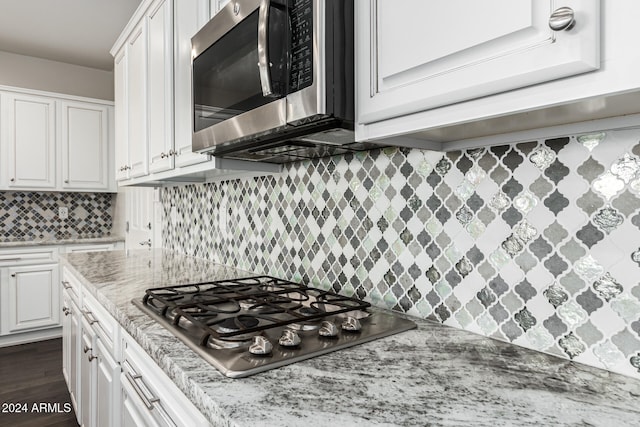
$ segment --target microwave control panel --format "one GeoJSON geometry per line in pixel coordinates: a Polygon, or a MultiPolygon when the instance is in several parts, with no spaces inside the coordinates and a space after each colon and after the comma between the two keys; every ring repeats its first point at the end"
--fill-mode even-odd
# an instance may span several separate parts
{"type": "Polygon", "coordinates": [[[291,63],[289,81],[289,93],[294,92],[313,85],[313,0],[293,0],[290,2],[291,36],[291,63]]]}

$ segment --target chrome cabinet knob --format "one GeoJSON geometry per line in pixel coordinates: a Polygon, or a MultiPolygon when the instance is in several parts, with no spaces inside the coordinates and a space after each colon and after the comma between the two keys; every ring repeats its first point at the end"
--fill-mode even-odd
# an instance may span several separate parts
{"type": "Polygon", "coordinates": [[[551,15],[549,19],[549,27],[554,31],[571,30],[575,25],[575,14],[573,10],[569,7],[562,7],[555,10],[551,15]]]}
{"type": "Polygon", "coordinates": [[[282,334],[278,342],[280,346],[287,347],[295,347],[301,343],[301,339],[299,335],[295,332],[289,329],[285,329],[282,334]]]}
{"type": "Polygon", "coordinates": [[[360,321],[354,317],[350,316],[348,316],[344,322],[342,324],[342,329],[349,332],[356,332],[360,331],[362,327],[360,321]]]}
{"type": "Polygon", "coordinates": [[[326,321],[322,321],[321,326],[318,332],[320,336],[327,337],[335,337],[338,335],[339,331],[337,327],[333,322],[324,320],[326,321]]]}
{"type": "Polygon", "coordinates": [[[162,153],[161,151],[160,156],[162,159],[166,158],[170,156],[170,154],[167,154],[163,152],[162,153]]]}
{"type": "Polygon", "coordinates": [[[97,359],[97,356],[95,356],[91,354],[89,354],[88,357],[89,362],[91,362],[95,359],[97,359]]]}
{"type": "Polygon", "coordinates": [[[253,337],[252,343],[249,348],[249,352],[254,355],[268,355],[272,353],[273,346],[269,340],[263,336],[259,335],[253,337]]]}
{"type": "Polygon", "coordinates": [[[10,180],[11,182],[15,182],[15,178],[11,178],[10,180]]]}

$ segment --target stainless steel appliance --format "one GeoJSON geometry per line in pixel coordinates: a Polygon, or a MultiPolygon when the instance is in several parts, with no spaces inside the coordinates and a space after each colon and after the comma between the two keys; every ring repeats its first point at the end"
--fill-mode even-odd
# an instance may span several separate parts
{"type": "Polygon", "coordinates": [[[415,328],[416,324],[391,312],[372,308],[367,302],[267,276],[148,289],[144,297],[131,302],[159,322],[192,349],[228,377],[239,378],[415,328]]]}
{"type": "Polygon", "coordinates": [[[194,131],[192,145],[194,151],[209,152],[215,156],[275,163],[282,163],[309,158],[338,154],[370,148],[372,144],[354,142],[354,91],[353,0],[232,0],[192,38],[193,108],[194,131]]]}

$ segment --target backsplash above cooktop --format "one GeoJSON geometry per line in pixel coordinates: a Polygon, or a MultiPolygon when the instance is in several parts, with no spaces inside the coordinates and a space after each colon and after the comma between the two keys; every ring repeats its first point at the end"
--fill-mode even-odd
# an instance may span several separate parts
{"type": "Polygon", "coordinates": [[[447,153],[393,148],[286,165],[283,174],[253,179],[162,189],[165,223],[163,229],[164,247],[244,269],[328,288],[347,295],[355,294],[377,305],[440,321],[445,324],[609,370],[640,378],[640,148],[640,130],[602,132],[447,153]],[[175,224],[170,221],[172,206],[176,209],[175,224]]]}
{"type": "Polygon", "coordinates": [[[35,192],[8,191],[0,193],[0,241],[24,241],[37,240],[102,237],[110,234],[113,220],[113,195],[109,193],[36,192],[35,192]],[[58,215],[58,207],[68,207],[68,219],[61,219],[58,215]]]}

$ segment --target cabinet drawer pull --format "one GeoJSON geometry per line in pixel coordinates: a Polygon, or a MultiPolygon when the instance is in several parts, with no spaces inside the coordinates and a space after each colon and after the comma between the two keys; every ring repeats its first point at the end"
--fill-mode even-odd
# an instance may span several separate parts
{"type": "Polygon", "coordinates": [[[549,19],[549,27],[554,31],[571,30],[575,25],[575,14],[573,10],[569,7],[560,7],[554,11],[551,15],[549,19]]]}
{"type": "Polygon", "coordinates": [[[11,277],[15,278],[16,277],[16,273],[12,273],[11,276],[11,277]]]}
{"type": "Polygon", "coordinates": [[[83,312],[84,316],[90,325],[92,325],[100,322],[92,315],[94,314],[90,311],[86,310],[84,311],[83,312]]]}
{"type": "Polygon", "coordinates": [[[61,283],[64,289],[71,289],[71,287],[70,282],[66,281],[62,281],[61,283]]]}
{"type": "Polygon", "coordinates": [[[68,316],[70,313],[70,309],[67,307],[63,307],[62,310],[65,316],[68,316]]]}
{"type": "Polygon", "coordinates": [[[83,349],[83,351],[85,354],[92,350],[91,348],[86,345],[85,345],[83,349]]]}
{"type": "Polygon", "coordinates": [[[142,375],[137,374],[132,376],[129,372],[126,372],[125,375],[132,386],[149,411],[154,409],[154,404],[160,402],[160,399],[152,395],[150,399],[147,397],[140,386],[137,382],[139,380],[144,383],[142,375]]]}
{"type": "Polygon", "coordinates": [[[89,354],[88,359],[89,362],[91,362],[95,359],[97,359],[97,356],[95,356],[91,354],[89,354]]]}

